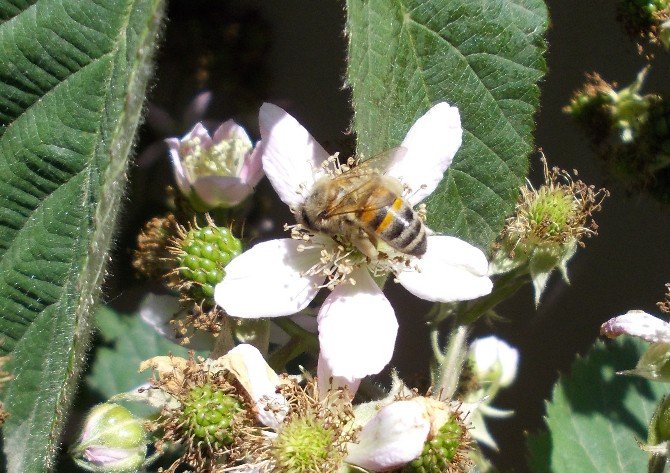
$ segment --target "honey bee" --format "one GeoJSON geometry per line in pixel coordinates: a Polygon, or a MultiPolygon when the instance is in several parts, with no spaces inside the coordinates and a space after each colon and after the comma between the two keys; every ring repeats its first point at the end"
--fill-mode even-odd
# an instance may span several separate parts
{"type": "Polygon", "coordinates": [[[373,258],[378,255],[378,239],[383,241],[392,248],[407,255],[420,256],[426,252],[427,238],[426,228],[421,217],[402,196],[404,187],[397,179],[380,173],[375,167],[380,167],[386,161],[406,152],[405,148],[399,147],[360,163],[344,167],[341,173],[322,177],[316,183],[302,205],[296,210],[296,220],[305,228],[334,237],[339,236],[349,240],[367,257],[373,258]]]}

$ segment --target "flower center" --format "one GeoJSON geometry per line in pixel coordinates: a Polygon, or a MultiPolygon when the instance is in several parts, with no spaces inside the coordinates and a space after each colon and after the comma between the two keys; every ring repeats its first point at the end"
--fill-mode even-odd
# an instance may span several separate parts
{"type": "Polygon", "coordinates": [[[415,257],[397,251],[380,240],[378,247],[378,255],[374,258],[367,257],[352,243],[340,236],[332,237],[313,233],[299,224],[294,225],[285,225],[285,230],[291,231],[291,238],[304,242],[297,247],[299,252],[310,251],[319,252],[319,261],[301,274],[311,276],[319,275],[325,278],[325,282],[320,286],[332,290],[341,283],[348,283],[355,285],[356,281],[352,276],[353,270],[361,268],[365,268],[376,278],[384,277],[391,273],[395,274],[409,270],[415,270],[415,257]]]}
{"type": "Polygon", "coordinates": [[[307,417],[294,419],[281,430],[273,445],[273,456],[279,471],[290,473],[299,472],[320,472],[323,465],[333,452],[333,445],[335,438],[335,433],[326,427],[315,418],[307,417]]]}
{"type": "Polygon", "coordinates": [[[236,138],[221,141],[209,147],[203,147],[200,137],[194,137],[185,143],[187,152],[183,160],[184,165],[189,176],[193,179],[200,177],[212,175],[221,176],[232,176],[237,175],[244,158],[252,148],[251,144],[240,139],[236,138]]]}

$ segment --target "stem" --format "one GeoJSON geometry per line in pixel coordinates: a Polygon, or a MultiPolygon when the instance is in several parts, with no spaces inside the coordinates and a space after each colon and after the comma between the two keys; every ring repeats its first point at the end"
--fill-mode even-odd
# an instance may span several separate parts
{"type": "Polygon", "coordinates": [[[496,280],[493,290],[489,295],[480,298],[476,300],[457,316],[458,324],[471,324],[494,308],[500,303],[509,298],[529,281],[525,277],[528,271],[527,268],[521,268],[505,274],[496,280]]]}
{"type": "Polygon", "coordinates": [[[469,326],[461,325],[454,329],[450,336],[446,350],[442,356],[442,361],[438,360],[439,368],[439,374],[436,394],[441,401],[451,399],[457,389],[460,376],[466,357],[466,341],[470,330],[469,326]]]}
{"type": "Polygon", "coordinates": [[[665,469],[666,463],[666,459],[665,455],[661,455],[653,454],[650,458],[648,464],[648,473],[663,473],[665,469]]]}
{"type": "Polygon", "coordinates": [[[316,352],[318,351],[319,345],[317,335],[303,328],[288,317],[278,317],[273,319],[272,319],[275,324],[290,336],[293,338],[305,339],[304,344],[309,351],[316,352]]]}
{"type": "Polygon", "coordinates": [[[232,334],[230,318],[227,316],[222,317],[222,326],[220,331],[215,340],[214,346],[209,357],[212,359],[216,359],[228,353],[235,345],[232,334]]]}
{"type": "Polygon", "coordinates": [[[277,372],[285,372],[286,364],[300,355],[308,351],[309,351],[304,339],[294,337],[289,340],[289,342],[271,354],[268,359],[268,364],[277,372]]]}

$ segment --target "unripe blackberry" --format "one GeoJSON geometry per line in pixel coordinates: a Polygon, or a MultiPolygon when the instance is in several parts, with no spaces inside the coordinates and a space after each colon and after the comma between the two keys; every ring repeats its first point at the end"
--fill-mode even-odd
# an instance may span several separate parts
{"type": "Polygon", "coordinates": [[[422,452],[416,459],[404,467],[403,473],[440,473],[449,472],[466,471],[465,467],[469,464],[466,456],[461,453],[467,447],[465,427],[460,423],[456,417],[451,417],[439,430],[436,436],[426,442],[422,452]]]}
{"type": "Polygon", "coordinates": [[[618,17],[631,37],[642,36],[650,34],[657,23],[659,19],[670,6],[670,0],[621,0],[618,9],[618,17]]]}
{"type": "Polygon", "coordinates": [[[241,241],[234,237],[228,228],[215,226],[210,219],[207,226],[202,228],[195,226],[187,230],[183,228],[180,229],[180,238],[175,240],[173,250],[176,254],[178,266],[178,273],[181,279],[180,289],[184,290],[188,296],[196,300],[211,299],[214,293],[214,288],[223,278],[225,274],[225,266],[243,251],[241,241]]]}
{"type": "Polygon", "coordinates": [[[216,448],[220,448],[232,444],[231,424],[236,416],[243,411],[243,407],[237,398],[220,390],[216,390],[209,383],[201,386],[194,387],[183,401],[182,418],[191,434],[198,439],[216,448]]]}

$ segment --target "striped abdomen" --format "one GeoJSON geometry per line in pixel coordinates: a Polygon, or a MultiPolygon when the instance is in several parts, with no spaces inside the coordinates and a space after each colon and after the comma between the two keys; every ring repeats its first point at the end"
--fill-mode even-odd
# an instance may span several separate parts
{"type": "MultiPolygon", "coordinates": [[[[422,221],[416,213],[401,197],[396,196],[391,204],[378,209],[364,210],[360,215],[360,220],[365,226],[366,230],[376,235],[392,247],[400,252],[415,256],[421,256],[426,252],[427,238],[425,228],[422,221]]],[[[375,192],[383,192],[384,188],[379,188],[375,192]]],[[[379,197],[369,196],[379,202],[379,197]]]]}

